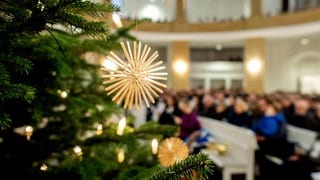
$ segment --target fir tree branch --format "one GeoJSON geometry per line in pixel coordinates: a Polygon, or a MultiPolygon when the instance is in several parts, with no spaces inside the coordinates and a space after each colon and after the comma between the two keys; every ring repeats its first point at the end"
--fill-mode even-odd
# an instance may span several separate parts
{"type": "Polygon", "coordinates": [[[79,29],[77,33],[81,32],[93,36],[103,35],[107,35],[108,29],[107,25],[103,22],[99,22],[87,21],[84,17],[77,15],[69,13],[63,12],[63,11],[58,14],[58,15],[61,19],[61,23],[66,24],[68,28],[69,27],[75,27],[74,29],[78,28],[79,29]]]}
{"type": "Polygon", "coordinates": [[[148,122],[137,128],[134,132],[134,134],[141,136],[145,136],[146,135],[151,136],[159,134],[163,135],[165,137],[175,136],[178,131],[178,126],[168,125],[161,125],[155,122],[148,122]]]}
{"type": "Polygon", "coordinates": [[[4,101],[7,99],[15,99],[24,98],[25,101],[29,103],[35,98],[36,89],[32,87],[22,84],[10,84],[6,83],[4,84],[0,84],[0,101],[4,101]]]}
{"type": "Polygon", "coordinates": [[[14,69],[13,70],[20,73],[21,74],[28,74],[30,70],[31,70],[33,65],[30,60],[27,59],[23,57],[11,54],[10,54],[6,56],[2,55],[0,55],[0,58],[4,60],[3,61],[7,62],[9,67],[14,67],[14,69]]]}
{"type": "MultiPolygon", "coordinates": [[[[88,94],[86,90],[83,86],[78,75],[76,73],[72,67],[72,63],[71,62],[66,55],[59,41],[56,37],[53,32],[51,32],[49,28],[46,28],[46,29],[55,41],[57,44],[59,48],[59,50],[63,56],[67,63],[74,77],[74,78],[78,84],[82,91],[84,96],[88,101],[89,99],[89,98],[88,94]]],[[[98,116],[102,119],[103,119],[102,115],[100,113],[97,113],[98,116]]],[[[96,106],[95,107],[97,111],[98,112],[99,112],[99,111],[96,106]]]]}
{"type": "Polygon", "coordinates": [[[0,115],[0,130],[3,129],[5,129],[9,127],[11,122],[11,120],[7,114],[5,114],[1,117],[0,115]]]}
{"type": "Polygon", "coordinates": [[[0,84],[9,83],[10,79],[10,75],[6,68],[3,64],[0,64],[0,75],[1,73],[0,80],[0,84]]]}
{"type": "Polygon", "coordinates": [[[112,5],[107,6],[104,4],[97,3],[93,3],[89,1],[86,1],[82,2],[76,2],[68,5],[63,8],[65,10],[69,12],[71,12],[75,14],[85,13],[86,14],[95,17],[99,17],[101,14],[101,12],[111,12],[116,10],[120,10],[118,8],[112,5]]]}
{"type": "Polygon", "coordinates": [[[208,155],[199,153],[201,154],[193,155],[189,156],[188,158],[183,161],[176,163],[168,168],[166,168],[162,170],[157,172],[148,179],[153,180],[178,180],[184,177],[188,179],[191,179],[194,175],[196,172],[196,176],[200,179],[208,179],[209,174],[213,174],[214,163],[209,157],[208,155]]]}

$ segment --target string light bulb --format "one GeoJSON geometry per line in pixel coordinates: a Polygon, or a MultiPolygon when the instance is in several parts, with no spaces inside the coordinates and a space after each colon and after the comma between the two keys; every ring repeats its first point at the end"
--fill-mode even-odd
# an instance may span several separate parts
{"type": "Polygon", "coordinates": [[[46,164],[42,164],[40,167],[40,170],[43,171],[47,171],[48,170],[48,166],[46,164]]]}
{"type": "Polygon", "coordinates": [[[66,91],[62,91],[60,95],[61,97],[61,98],[65,99],[68,95],[66,91]]]}
{"type": "Polygon", "coordinates": [[[118,150],[117,159],[119,163],[121,163],[125,160],[125,156],[124,151],[122,148],[118,150]]]}
{"type": "Polygon", "coordinates": [[[82,155],[82,151],[81,147],[77,145],[77,147],[76,145],[73,149],[73,151],[76,155],[81,156],[82,155]]]}
{"type": "Polygon", "coordinates": [[[28,126],[25,127],[25,134],[27,138],[27,140],[30,140],[33,133],[33,127],[28,125],[28,126]]]}
{"type": "Polygon", "coordinates": [[[155,138],[153,139],[152,140],[151,145],[152,149],[152,153],[155,154],[157,154],[158,150],[158,144],[159,144],[157,139],[155,138]]]}
{"type": "Polygon", "coordinates": [[[121,118],[118,124],[118,126],[116,134],[120,136],[122,136],[125,128],[126,126],[126,118],[124,117],[122,118],[121,118]]]}
{"type": "Polygon", "coordinates": [[[59,91],[57,91],[59,96],[63,99],[67,98],[68,94],[67,91],[57,90],[59,91]]]}
{"type": "Polygon", "coordinates": [[[101,135],[103,131],[103,125],[102,124],[98,124],[96,132],[96,135],[101,135]]]}

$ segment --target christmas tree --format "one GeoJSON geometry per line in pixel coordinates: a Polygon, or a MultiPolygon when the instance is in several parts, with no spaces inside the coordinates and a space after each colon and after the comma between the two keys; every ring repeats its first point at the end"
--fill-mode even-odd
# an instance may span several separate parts
{"type": "MultiPolygon", "coordinates": [[[[172,126],[162,126],[151,122],[135,129],[130,126],[125,126],[124,131],[121,135],[117,134],[118,124],[109,122],[111,114],[118,117],[126,116],[126,112],[110,100],[103,90],[100,66],[88,60],[85,55],[89,53],[94,55],[105,54],[109,51],[119,48],[119,40],[124,38],[133,39],[128,32],[133,27],[125,27],[111,33],[105,21],[106,17],[117,8],[108,3],[96,3],[80,0],[5,0],[0,2],[0,33],[1,37],[0,52],[0,129],[0,161],[1,177],[12,179],[30,178],[41,179],[141,179],[145,178],[158,179],[176,179],[193,176],[195,171],[198,176],[206,177],[208,173],[212,171],[212,163],[206,155],[189,156],[186,160],[179,162],[168,168],[161,167],[158,163],[157,157],[152,154],[150,142],[153,138],[159,140],[175,135],[178,127],[172,126]]],[[[128,125],[135,117],[127,116],[128,125]]]]}

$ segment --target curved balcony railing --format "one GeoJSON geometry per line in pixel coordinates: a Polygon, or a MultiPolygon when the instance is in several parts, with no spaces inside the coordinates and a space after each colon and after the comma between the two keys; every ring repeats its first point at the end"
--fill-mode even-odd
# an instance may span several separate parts
{"type": "Polygon", "coordinates": [[[136,19],[150,19],[151,23],[142,23],[145,25],[139,25],[139,29],[144,31],[173,32],[207,32],[218,31],[239,30],[263,28],[291,25],[320,20],[320,0],[200,0],[116,0],[111,0],[111,2],[119,6],[121,18],[126,24],[136,19]]]}

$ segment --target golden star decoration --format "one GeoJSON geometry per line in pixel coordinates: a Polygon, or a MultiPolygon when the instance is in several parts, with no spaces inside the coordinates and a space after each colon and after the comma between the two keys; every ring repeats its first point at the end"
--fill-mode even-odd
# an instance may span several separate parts
{"type": "MultiPolygon", "coordinates": [[[[107,91],[107,95],[113,95],[112,100],[118,104],[123,102],[123,107],[126,108],[131,109],[134,104],[137,108],[141,108],[144,102],[148,108],[150,106],[149,101],[153,103],[155,102],[155,98],[159,96],[159,94],[164,92],[161,88],[166,88],[167,86],[163,83],[158,81],[167,80],[166,76],[168,75],[167,72],[162,72],[166,67],[161,65],[164,61],[155,61],[159,55],[157,50],[150,57],[149,55],[151,48],[146,44],[142,49],[142,43],[134,41],[133,44],[133,50],[131,47],[129,42],[127,41],[126,46],[124,42],[120,42],[126,60],[121,59],[120,57],[113,52],[110,52],[110,55],[106,57],[120,68],[119,70],[112,71],[108,74],[102,76],[107,79],[102,83],[109,85],[104,89],[107,91]]],[[[109,72],[106,68],[105,71],[109,72]]]]}
{"type": "Polygon", "coordinates": [[[187,145],[180,139],[176,137],[170,137],[172,138],[168,138],[161,142],[160,147],[159,145],[158,157],[161,164],[162,165],[166,167],[168,167],[172,165],[177,162],[181,161],[187,158],[189,154],[189,151],[187,145]]]}

